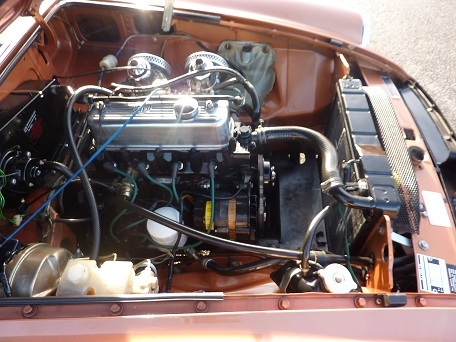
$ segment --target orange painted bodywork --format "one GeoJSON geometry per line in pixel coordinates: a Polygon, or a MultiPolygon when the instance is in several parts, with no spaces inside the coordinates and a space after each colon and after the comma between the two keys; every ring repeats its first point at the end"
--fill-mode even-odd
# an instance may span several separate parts
{"type": "MultiPolygon", "coordinates": [[[[111,341],[192,340],[204,341],[209,339],[246,341],[261,340],[295,340],[320,338],[330,340],[358,339],[405,340],[409,338],[451,340],[452,332],[451,318],[456,311],[456,297],[452,295],[434,295],[426,293],[408,293],[406,306],[399,308],[387,308],[378,303],[376,293],[390,293],[394,285],[392,271],[393,254],[390,218],[382,215],[362,249],[363,255],[373,255],[377,262],[363,285],[365,293],[341,295],[315,293],[297,294],[282,294],[268,276],[272,269],[238,277],[224,277],[206,270],[189,268],[174,277],[174,291],[183,293],[195,290],[226,293],[223,300],[171,300],[145,301],[121,297],[100,304],[94,296],[94,302],[55,304],[22,300],[20,304],[4,301],[0,303],[0,341],[88,341],[103,338],[111,341]],[[111,309],[114,303],[121,303],[122,311],[118,314],[111,309]]],[[[411,79],[402,69],[383,58],[356,45],[360,43],[360,16],[343,12],[344,21],[352,17],[352,25],[333,37],[325,36],[343,26],[336,21],[314,31],[307,25],[293,27],[291,23],[303,12],[295,12],[293,17],[280,19],[273,25],[259,21],[270,16],[267,11],[255,18],[245,18],[233,9],[225,12],[218,8],[221,18],[220,23],[207,23],[174,18],[173,23],[176,32],[185,32],[188,36],[141,36],[131,39],[119,57],[119,65],[125,65],[128,57],[135,53],[144,52],[160,55],[171,64],[174,77],[183,73],[184,57],[201,49],[196,40],[214,51],[223,40],[238,40],[268,42],[274,49],[276,57],[276,82],[262,109],[265,125],[300,125],[324,132],[336,92],[336,81],[349,75],[350,69],[345,60],[358,66],[368,85],[380,86],[388,90],[381,77],[386,74],[395,79],[406,81],[411,79]],[[331,43],[329,38],[345,39],[340,45],[331,43]]],[[[126,38],[137,33],[132,23],[135,10],[119,7],[66,5],[47,21],[56,39],[56,49],[48,49],[42,32],[1,84],[0,101],[25,81],[57,78],[61,84],[76,88],[97,82],[98,74],[86,74],[98,69],[98,63],[105,55],[114,53],[126,38]],[[79,14],[111,15],[120,29],[120,40],[116,43],[98,43],[85,40],[75,20],[79,14]]],[[[456,266],[456,237],[454,221],[451,228],[432,226],[427,218],[421,218],[420,235],[412,235],[414,252],[444,259],[456,266]],[[430,244],[429,250],[421,251],[417,243],[424,239],[430,244]]],[[[425,151],[424,161],[415,168],[420,190],[433,190],[445,194],[419,131],[402,99],[391,97],[401,127],[413,130],[417,140],[407,140],[408,146],[418,146],[425,151]]],[[[68,238],[72,247],[77,247],[72,233],[61,227],[49,239],[58,242],[68,238]]],[[[125,73],[105,73],[103,86],[125,81],[125,73]]],[[[179,10],[190,10],[189,4],[175,2],[179,10]]],[[[318,22],[320,13],[304,13],[318,22]]],[[[212,1],[201,1],[199,5],[210,7],[212,1]]],[[[254,10],[252,1],[243,15],[254,10]]],[[[12,59],[8,58],[3,60],[3,69],[12,59]]],[[[271,2],[271,11],[281,3],[271,2]]],[[[446,209],[451,219],[451,213],[447,202],[446,209]]],[[[38,238],[35,230],[29,237],[38,238]]]]}

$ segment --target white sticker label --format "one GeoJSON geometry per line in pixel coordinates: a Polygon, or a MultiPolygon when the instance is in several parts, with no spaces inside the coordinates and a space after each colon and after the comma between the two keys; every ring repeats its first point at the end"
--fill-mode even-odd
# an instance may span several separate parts
{"type": "Polygon", "coordinates": [[[429,220],[432,225],[447,227],[451,227],[451,224],[442,195],[438,192],[422,191],[422,195],[425,203],[426,210],[428,214],[429,220]]]}
{"type": "Polygon", "coordinates": [[[449,283],[446,264],[445,260],[424,255],[421,254],[417,254],[418,264],[419,278],[419,282],[420,290],[425,292],[438,293],[450,293],[449,283]]]}

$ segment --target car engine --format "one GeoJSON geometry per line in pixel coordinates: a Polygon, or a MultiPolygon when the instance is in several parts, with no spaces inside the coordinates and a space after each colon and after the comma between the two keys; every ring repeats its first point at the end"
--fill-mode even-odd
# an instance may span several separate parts
{"type": "Polygon", "coordinates": [[[150,53],[136,53],[127,60],[123,82],[113,82],[109,88],[101,87],[104,73],[117,67],[117,56],[107,55],[100,62],[99,85],[85,85],[75,90],[54,80],[25,82],[2,103],[7,114],[1,124],[2,146],[0,162],[2,173],[2,282],[5,296],[95,295],[173,291],[221,290],[229,292],[256,286],[257,278],[247,276],[252,273],[261,275],[260,283],[273,284],[273,291],[346,293],[361,290],[361,280],[373,271],[374,255],[367,253],[359,240],[383,222],[381,212],[395,216],[399,209],[400,199],[387,162],[383,173],[369,174],[341,142],[345,124],[340,119],[348,87],[358,86],[355,79],[340,80],[331,123],[325,134],[306,127],[265,124],[261,117],[261,108],[274,83],[274,50],[266,43],[230,42],[221,44],[218,54],[206,51],[192,52],[179,68],[186,71],[177,77],[166,59],[150,53]],[[245,61],[258,51],[256,62],[270,72],[246,79],[254,67],[245,61]],[[212,285],[204,279],[212,272],[223,277],[232,276],[239,280],[212,285]],[[351,242],[356,254],[351,256],[347,247],[351,242]],[[231,49],[237,45],[244,46],[233,55],[231,49]]]}

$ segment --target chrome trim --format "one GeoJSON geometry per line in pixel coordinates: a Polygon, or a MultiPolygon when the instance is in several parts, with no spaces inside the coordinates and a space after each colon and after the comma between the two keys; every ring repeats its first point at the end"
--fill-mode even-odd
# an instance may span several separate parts
{"type": "Polygon", "coordinates": [[[362,38],[360,47],[366,47],[370,44],[372,36],[372,22],[371,17],[368,13],[364,12],[360,13],[362,18],[363,26],[362,38]]]}

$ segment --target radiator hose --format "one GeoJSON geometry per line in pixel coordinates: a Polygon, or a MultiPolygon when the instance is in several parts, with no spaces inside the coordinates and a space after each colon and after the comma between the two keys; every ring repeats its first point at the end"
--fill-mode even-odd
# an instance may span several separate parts
{"type": "Polygon", "coordinates": [[[332,196],[339,202],[348,207],[359,209],[375,209],[376,205],[372,197],[365,197],[353,195],[346,191],[341,176],[340,178],[337,152],[331,141],[322,134],[311,129],[295,126],[261,127],[252,132],[252,141],[259,147],[266,144],[281,142],[297,142],[304,146],[312,148],[319,155],[321,166],[321,176],[322,180],[321,187],[323,192],[332,196]]]}

